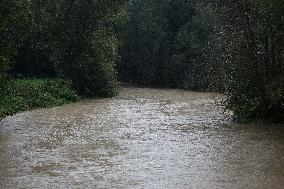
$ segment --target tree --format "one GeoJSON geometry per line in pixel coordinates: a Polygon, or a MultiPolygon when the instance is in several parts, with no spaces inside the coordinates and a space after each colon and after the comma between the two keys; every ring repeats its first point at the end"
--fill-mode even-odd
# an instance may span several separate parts
{"type": "Polygon", "coordinates": [[[29,26],[28,21],[30,16],[29,11],[30,2],[27,0],[18,1],[14,0],[2,2],[4,0],[1,0],[0,7],[0,65],[0,95],[4,93],[8,85],[8,77],[6,76],[7,72],[15,61],[15,56],[17,53],[17,49],[28,30],[29,26]]]}
{"type": "Polygon", "coordinates": [[[59,4],[55,28],[53,32],[54,52],[58,62],[58,67],[61,72],[72,80],[76,89],[82,94],[89,96],[111,96],[116,93],[117,85],[116,71],[115,69],[117,58],[117,47],[118,43],[115,35],[113,31],[113,21],[115,17],[120,17],[117,14],[124,5],[125,1],[96,1],[92,0],[78,1],[72,1],[62,0],[59,4]]]}
{"type": "Polygon", "coordinates": [[[218,27],[219,37],[222,42],[223,50],[220,59],[223,60],[225,68],[226,85],[228,98],[228,107],[234,110],[236,116],[241,120],[246,121],[257,118],[263,118],[268,119],[273,117],[282,118],[284,111],[283,101],[284,97],[283,78],[284,74],[283,69],[283,26],[284,2],[277,0],[272,1],[262,0],[239,0],[237,1],[228,1],[224,2],[218,1],[213,1],[219,21],[218,27]]]}
{"type": "Polygon", "coordinates": [[[204,8],[198,7],[194,1],[180,0],[171,1],[161,0],[148,1],[148,0],[139,1],[133,0],[130,5],[130,20],[127,32],[127,42],[124,47],[122,53],[123,60],[120,65],[120,76],[123,81],[141,84],[156,85],[168,87],[176,87],[200,90],[209,87],[205,66],[208,62],[204,55],[206,51],[210,49],[207,46],[214,32],[212,28],[211,17],[213,13],[208,6],[204,8]],[[200,12],[205,11],[205,14],[200,12]]]}

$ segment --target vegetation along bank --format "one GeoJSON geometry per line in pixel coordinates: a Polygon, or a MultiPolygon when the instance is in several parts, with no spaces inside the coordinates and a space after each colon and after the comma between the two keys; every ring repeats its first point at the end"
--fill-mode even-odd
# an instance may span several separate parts
{"type": "Polygon", "coordinates": [[[79,96],[90,97],[110,97],[117,94],[119,81],[135,84],[206,91],[217,91],[226,95],[227,99],[224,103],[228,109],[232,110],[236,119],[240,122],[249,122],[259,120],[264,120],[272,122],[282,122],[284,117],[284,0],[251,0],[247,1],[237,0],[222,1],[216,0],[109,0],[100,1],[88,0],[83,1],[77,0],[48,0],[44,1],[34,0],[11,0],[0,5],[0,57],[1,117],[20,111],[38,107],[48,107],[78,100],[79,96]],[[28,100],[23,97],[32,96],[28,100]]]}

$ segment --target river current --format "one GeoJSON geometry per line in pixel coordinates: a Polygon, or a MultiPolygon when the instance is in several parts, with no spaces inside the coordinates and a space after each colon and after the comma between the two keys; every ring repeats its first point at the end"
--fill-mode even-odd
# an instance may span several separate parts
{"type": "Polygon", "coordinates": [[[187,189],[218,188],[231,189],[246,188],[251,189],[284,188],[284,127],[279,126],[247,125],[238,125],[231,121],[229,112],[224,112],[224,108],[219,102],[222,96],[214,95],[210,93],[192,92],[182,90],[124,87],[117,97],[109,99],[95,99],[48,109],[42,109],[20,113],[3,120],[0,126],[0,189],[35,188],[123,188],[136,189],[144,188],[151,189],[159,188],[187,189]]]}

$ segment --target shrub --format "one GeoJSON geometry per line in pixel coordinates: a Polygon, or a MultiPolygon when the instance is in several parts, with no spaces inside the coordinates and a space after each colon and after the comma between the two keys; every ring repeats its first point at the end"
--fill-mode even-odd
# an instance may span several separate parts
{"type": "Polygon", "coordinates": [[[72,87],[72,82],[61,79],[57,79],[55,80],[13,80],[9,81],[6,93],[2,93],[0,101],[0,117],[4,117],[8,115],[11,115],[18,112],[27,110],[35,108],[43,108],[62,105],[63,104],[74,102],[79,100],[79,96],[77,95],[75,91],[72,87]]]}

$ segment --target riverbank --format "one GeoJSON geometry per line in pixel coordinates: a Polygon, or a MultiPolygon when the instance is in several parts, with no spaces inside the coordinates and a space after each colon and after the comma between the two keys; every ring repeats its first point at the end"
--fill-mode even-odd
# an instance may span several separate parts
{"type": "Polygon", "coordinates": [[[71,82],[67,81],[63,79],[16,79],[8,81],[6,91],[1,91],[0,98],[0,119],[18,112],[29,110],[37,108],[46,108],[65,104],[78,101],[80,98],[72,87],[71,82]]]}

